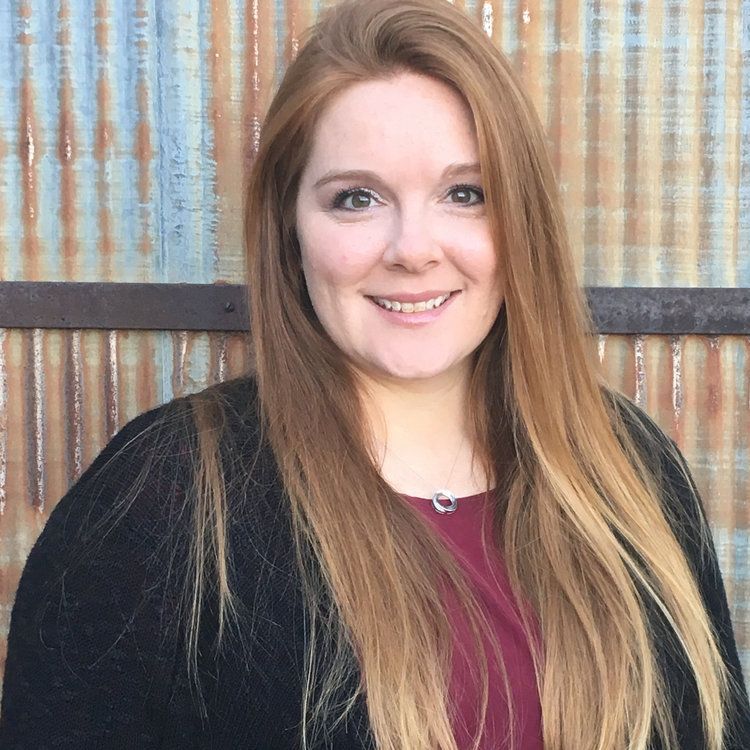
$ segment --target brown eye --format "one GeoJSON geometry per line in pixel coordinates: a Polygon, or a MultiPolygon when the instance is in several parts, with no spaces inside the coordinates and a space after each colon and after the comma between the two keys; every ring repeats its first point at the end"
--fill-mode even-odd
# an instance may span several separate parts
{"type": "Polygon", "coordinates": [[[356,193],[351,196],[351,204],[352,208],[365,208],[369,207],[372,197],[364,193],[356,193]]]}
{"type": "Polygon", "coordinates": [[[353,211],[372,208],[375,204],[377,200],[376,195],[367,190],[361,189],[347,189],[339,192],[335,197],[332,204],[332,208],[353,211]]]}
{"type": "Polygon", "coordinates": [[[450,194],[453,198],[454,203],[465,205],[472,205],[483,202],[484,198],[482,191],[478,188],[469,186],[456,186],[451,190],[450,194]]]}

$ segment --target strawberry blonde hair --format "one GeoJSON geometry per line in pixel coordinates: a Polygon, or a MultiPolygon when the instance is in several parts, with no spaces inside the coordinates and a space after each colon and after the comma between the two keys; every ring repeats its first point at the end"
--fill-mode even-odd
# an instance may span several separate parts
{"type": "MultiPolygon", "coordinates": [[[[637,444],[651,441],[647,454],[670,453],[687,475],[677,451],[644,429],[635,440],[627,400],[607,387],[592,342],[593,327],[576,276],[544,133],[528,97],[507,59],[463,13],[443,0],[347,0],[330,9],[309,32],[270,105],[247,186],[245,222],[252,330],[262,423],[278,464],[293,522],[296,552],[312,626],[307,652],[302,721],[304,748],[346,716],[357,694],[341,705],[336,702],[354,667],[360,670],[372,731],[380,750],[458,750],[451,730],[448,686],[451,632],[444,605],[446,590],[458,597],[470,619],[485,715],[489,658],[503,659],[496,645],[487,656],[479,637],[492,631],[452,554],[378,473],[354,375],[316,319],[305,288],[294,218],[296,191],[322,111],[347,87],[407,71],[432,77],[458,91],[473,114],[487,207],[504,286],[504,304],[490,333],[475,354],[470,394],[475,443],[490,476],[499,477],[491,531],[504,560],[533,647],[532,612],[542,639],[533,652],[543,714],[544,745],[550,750],[644,750],[655,732],[667,750],[677,748],[669,690],[659,659],[653,612],[667,623],[696,682],[708,750],[721,749],[729,680],[691,568],[662,505],[667,487],[656,464],[645,459],[637,444]],[[330,665],[320,670],[319,635],[331,644],[330,665]]],[[[192,399],[200,439],[191,590],[190,651],[195,660],[203,591],[218,584],[221,630],[236,612],[228,575],[227,518],[215,427],[222,405],[209,391],[192,399]]],[[[705,542],[709,533],[704,520],[696,531],[705,542]]]]}

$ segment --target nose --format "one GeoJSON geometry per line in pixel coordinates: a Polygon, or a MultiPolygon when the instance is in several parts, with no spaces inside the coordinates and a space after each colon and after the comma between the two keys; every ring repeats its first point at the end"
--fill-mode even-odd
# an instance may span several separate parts
{"type": "Polygon", "coordinates": [[[424,211],[414,210],[402,210],[395,215],[392,232],[382,258],[389,267],[414,272],[419,272],[425,270],[438,263],[442,253],[441,247],[429,225],[424,211]]]}

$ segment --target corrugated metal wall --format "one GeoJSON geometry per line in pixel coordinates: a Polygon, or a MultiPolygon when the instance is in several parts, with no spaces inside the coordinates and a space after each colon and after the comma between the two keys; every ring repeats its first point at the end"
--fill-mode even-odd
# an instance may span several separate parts
{"type": "MultiPolygon", "coordinates": [[[[276,81],[296,49],[300,32],[324,5],[314,0],[0,0],[0,279],[5,280],[205,282],[242,282],[244,267],[240,237],[241,183],[258,137],[260,120],[276,81]]],[[[750,286],[750,0],[640,0],[457,1],[514,61],[530,89],[549,133],[583,281],[588,286],[750,286]]],[[[14,591],[25,558],[53,505],[118,427],[144,409],[244,369],[246,345],[240,335],[169,332],[4,330],[0,340],[0,667],[14,591]]],[[[600,338],[600,351],[612,380],[654,415],[685,451],[709,509],[746,670],[750,671],[749,553],[750,501],[750,338],[609,336],[600,338]]]]}

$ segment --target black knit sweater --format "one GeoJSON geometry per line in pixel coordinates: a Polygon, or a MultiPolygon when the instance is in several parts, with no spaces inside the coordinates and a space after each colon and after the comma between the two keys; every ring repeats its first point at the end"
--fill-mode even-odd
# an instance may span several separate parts
{"type": "MultiPolygon", "coordinates": [[[[180,607],[191,528],[190,510],[185,503],[195,439],[181,399],[145,413],[124,426],[54,509],[25,566],[12,613],[0,722],[1,750],[63,748],[73,750],[155,750],[161,748],[228,750],[292,750],[300,747],[299,729],[306,622],[289,521],[275,464],[267,446],[260,446],[254,381],[245,377],[219,386],[228,417],[221,444],[230,520],[231,575],[241,611],[241,632],[229,631],[223,651],[213,649],[216,626],[215,598],[207,598],[198,665],[205,714],[200,708],[187,671],[180,607]]],[[[701,508],[671,462],[663,463],[675,494],[667,509],[695,571],[731,673],[742,687],[742,674],[714,549],[701,556],[695,530],[701,508]]],[[[681,749],[702,749],[696,688],[663,622],[653,614],[653,627],[663,633],[661,654],[671,690],[681,749]]],[[[363,698],[345,723],[316,745],[335,750],[374,748],[363,698]]],[[[735,738],[725,744],[728,750],[750,749],[750,710],[743,686],[730,712],[735,738]]],[[[664,441],[669,440],[642,411],[632,408],[640,424],[664,441]]],[[[351,686],[359,681],[355,667],[351,686]]]]}

